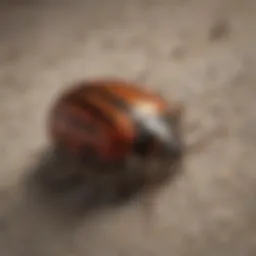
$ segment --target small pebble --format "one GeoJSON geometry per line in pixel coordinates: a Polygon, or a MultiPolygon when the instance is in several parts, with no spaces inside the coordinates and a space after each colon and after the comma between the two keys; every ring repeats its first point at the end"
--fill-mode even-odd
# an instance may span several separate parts
{"type": "Polygon", "coordinates": [[[229,22],[228,22],[224,20],[220,20],[220,21],[215,22],[211,27],[209,31],[209,40],[212,41],[217,41],[227,37],[230,33],[230,26],[229,22]]]}

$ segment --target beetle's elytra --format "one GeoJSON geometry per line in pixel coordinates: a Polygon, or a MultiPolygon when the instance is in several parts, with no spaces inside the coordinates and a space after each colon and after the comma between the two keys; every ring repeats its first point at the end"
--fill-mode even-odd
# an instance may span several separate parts
{"type": "Polygon", "coordinates": [[[167,104],[164,99],[152,92],[146,91],[136,84],[118,80],[109,80],[99,80],[85,81],[71,87],[71,89],[63,93],[56,101],[51,111],[49,124],[51,137],[55,145],[59,145],[66,150],[74,154],[81,156],[89,156],[103,162],[112,162],[121,161],[129,155],[134,155],[144,158],[157,156],[158,157],[167,157],[169,160],[179,158],[182,154],[182,150],[181,136],[179,128],[180,118],[180,109],[174,104],[167,104]]]}

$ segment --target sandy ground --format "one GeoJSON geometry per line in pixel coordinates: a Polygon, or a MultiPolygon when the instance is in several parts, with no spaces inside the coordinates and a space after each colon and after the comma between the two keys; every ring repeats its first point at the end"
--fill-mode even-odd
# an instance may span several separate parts
{"type": "Polygon", "coordinates": [[[256,176],[255,172],[256,121],[254,112],[256,89],[256,44],[255,23],[256,2],[252,0],[216,0],[102,1],[96,0],[70,4],[27,1],[2,1],[0,8],[0,127],[1,176],[0,181],[0,256],[62,256],[103,255],[136,256],[150,255],[201,256],[251,256],[256,255],[256,221],[255,216],[256,176]],[[126,205],[79,218],[59,212],[54,212],[45,201],[27,196],[25,179],[29,172],[37,169],[38,154],[48,143],[45,133],[45,120],[49,105],[56,94],[72,82],[82,78],[90,78],[100,76],[113,76],[141,82],[161,94],[168,100],[174,99],[184,102],[186,109],[186,126],[185,133],[188,143],[199,140],[213,131],[220,131],[211,143],[201,151],[187,157],[183,174],[164,189],[158,199],[156,228],[146,230],[142,209],[139,203],[135,201],[126,205]]]}

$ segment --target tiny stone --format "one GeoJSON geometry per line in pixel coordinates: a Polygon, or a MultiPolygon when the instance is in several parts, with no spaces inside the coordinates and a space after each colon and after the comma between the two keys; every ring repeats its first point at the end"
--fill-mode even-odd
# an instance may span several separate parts
{"type": "Polygon", "coordinates": [[[209,37],[210,41],[215,41],[220,40],[228,36],[230,32],[230,24],[226,21],[222,20],[214,23],[210,29],[209,33],[209,37]]]}

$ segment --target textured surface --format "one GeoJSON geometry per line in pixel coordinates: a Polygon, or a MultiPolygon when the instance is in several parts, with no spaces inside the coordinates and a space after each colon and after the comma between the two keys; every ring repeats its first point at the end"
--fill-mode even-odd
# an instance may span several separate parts
{"type": "Polygon", "coordinates": [[[162,255],[252,256],[256,255],[255,184],[256,123],[254,114],[256,89],[255,18],[256,5],[254,0],[211,0],[107,1],[94,1],[74,4],[51,4],[46,1],[16,1],[2,2],[0,10],[0,140],[1,163],[0,182],[0,255],[21,256],[113,255],[162,255]],[[214,138],[213,142],[200,151],[188,156],[183,174],[163,191],[158,200],[158,221],[155,230],[145,231],[142,209],[136,201],[125,206],[83,218],[74,218],[70,215],[64,218],[63,214],[55,215],[47,203],[27,197],[22,180],[37,161],[37,152],[47,144],[45,133],[45,117],[49,104],[56,94],[71,82],[82,77],[113,76],[143,82],[169,99],[173,97],[185,103],[187,109],[185,130],[188,143],[202,138],[214,130],[220,131],[214,138]]]}

